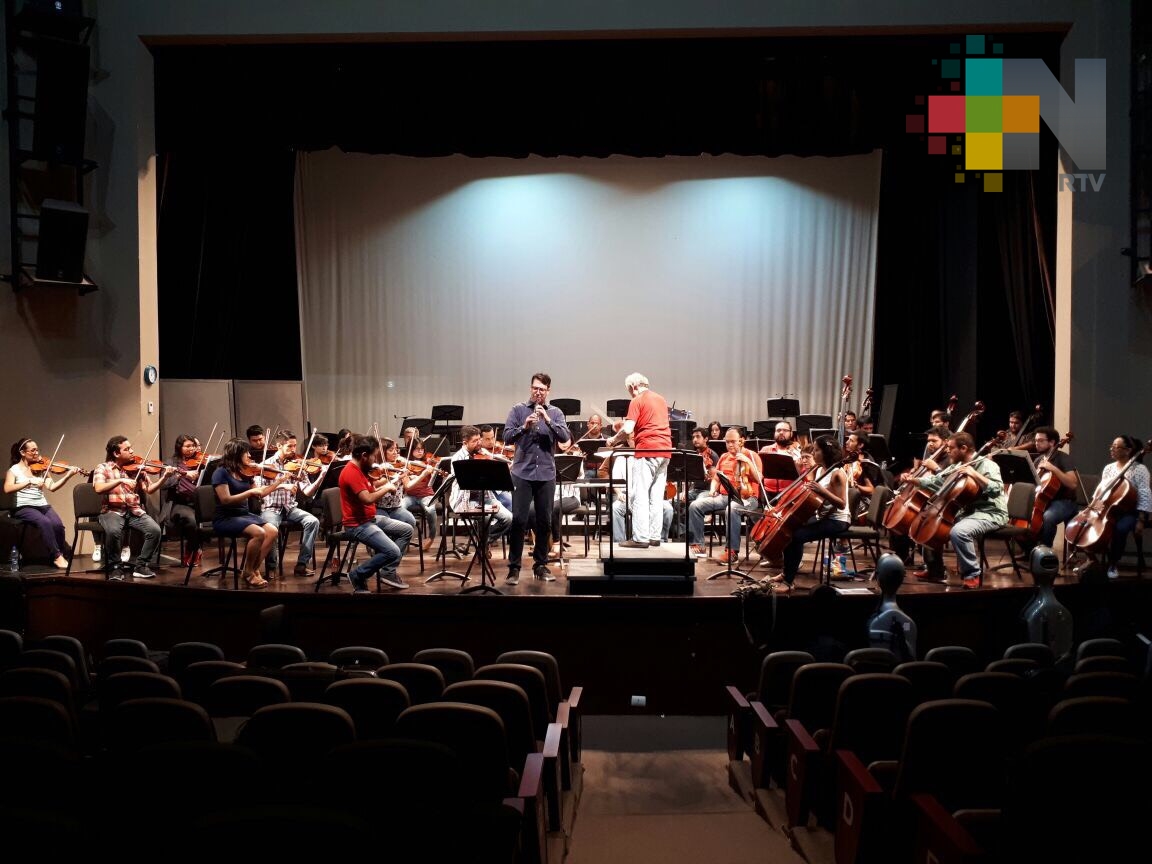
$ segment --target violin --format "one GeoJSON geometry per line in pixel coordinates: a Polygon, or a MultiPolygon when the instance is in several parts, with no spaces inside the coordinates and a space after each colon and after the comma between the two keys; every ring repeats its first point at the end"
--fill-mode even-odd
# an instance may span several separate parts
{"type": "Polygon", "coordinates": [[[54,474],[64,474],[72,470],[81,475],[87,477],[91,475],[91,470],[82,469],[78,467],[70,465],[65,462],[57,461],[42,458],[35,462],[28,463],[27,467],[34,474],[41,474],[47,472],[54,474]]]}
{"type": "Polygon", "coordinates": [[[1135,509],[1138,499],[1137,489],[1127,480],[1127,471],[1145,454],[1152,452],[1152,439],[1149,439],[1140,454],[1134,454],[1114,479],[1105,488],[1098,488],[1090,504],[1065,525],[1065,541],[1085,552],[1106,551],[1109,547],[1120,514],[1135,509]]]}
{"type": "Polygon", "coordinates": [[[382,463],[373,467],[367,472],[367,476],[371,479],[377,481],[384,479],[388,479],[407,470],[407,467],[398,467],[391,463],[382,463]]]}
{"type": "MultiPolygon", "coordinates": [[[[1043,526],[1043,518],[1045,510],[1059,492],[1062,484],[1059,478],[1051,471],[1045,471],[1039,477],[1037,483],[1032,514],[1028,526],[1031,533],[1035,535],[1039,533],[1043,526]]],[[[1074,435],[1070,432],[1059,440],[1051,452],[1061,449],[1073,439],[1074,435]]]]}
{"type": "Polygon", "coordinates": [[[448,476],[450,472],[438,468],[438,467],[413,460],[408,461],[408,467],[415,470],[416,472],[421,473],[426,470],[431,469],[436,474],[443,476],[448,476]]]}
{"type": "Polygon", "coordinates": [[[184,461],[183,467],[188,470],[198,470],[206,465],[209,461],[221,458],[220,455],[212,455],[200,453],[184,461]]]}
{"type": "Polygon", "coordinates": [[[310,476],[314,476],[321,470],[322,464],[319,459],[315,459],[301,460],[297,458],[288,461],[283,465],[283,470],[289,473],[294,474],[302,472],[310,476]]]}
{"type": "Polygon", "coordinates": [[[261,477],[267,480],[275,480],[294,472],[269,464],[258,464],[254,463],[244,463],[240,468],[240,473],[244,476],[250,478],[261,477]]]}
{"type": "MultiPolygon", "coordinates": [[[[917,483],[915,479],[924,475],[927,469],[923,464],[911,473],[909,478],[900,485],[886,509],[883,520],[884,527],[893,533],[910,536],[910,530],[913,523],[932,498],[931,494],[917,483]]],[[[969,422],[982,414],[985,409],[984,403],[977,401],[973,409],[961,423],[956,432],[962,431],[969,422]]],[[[926,461],[936,461],[947,447],[943,445],[932,453],[926,461]]],[[[950,410],[954,410],[954,398],[949,402],[950,410]]]]}
{"type": "Polygon", "coordinates": [[[157,475],[172,468],[161,461],[153,460],[146,460],[142,457],[138,455],[132,455],[133,462],[120,466],[121,470],[130,474],[135,474],[139,477],[143,474],[157,475]]]}

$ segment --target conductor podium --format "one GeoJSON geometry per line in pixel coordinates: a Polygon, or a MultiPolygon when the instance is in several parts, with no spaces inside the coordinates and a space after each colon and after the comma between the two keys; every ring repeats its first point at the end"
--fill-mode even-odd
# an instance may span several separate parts
{"type": "MultiPolygon", "coordinates": [[[[693,594],[695,581],[695,560],[689,556],[685,542],[663,543],[658,547],[637,550],[619,547],[615,538],[610,538],[608,556],[601,558],[602,573],[585,576],[570,573],[567,581],[569,595],[657,595],[693,594]]],[[[669,466],[667,481],[677,483],[677,494],[682,495],[685,483],[704,480],[703,459],[692,451],[673,451],[669,466]]],[[[644,457],[633,448],[618,448],[610,454],[602,452],[596,454],[618,458],[644,457]]],[[[615,499],[618,490],[627,497],[627,481],[611,480],[609,484],[609,499],[615,499]]]]}

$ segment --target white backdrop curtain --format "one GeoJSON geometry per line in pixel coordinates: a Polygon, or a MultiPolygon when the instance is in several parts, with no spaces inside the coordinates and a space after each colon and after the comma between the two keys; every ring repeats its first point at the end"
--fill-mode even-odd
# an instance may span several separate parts
{"type": "Polygon", "coordinates": [[[527,398],[531,373],[542,369],[553,377],[552,396],[581,399],[583,415],[603,410],[608,399],[625,398],[624,377],[635,370],[648,376],[654,389],[698,421],[747,424],[767,417],[766,399],[795,394],[802,413],[837,413],[844,374],[858,382],[851,406],[857,408],[871,374],[880,153],[842,158],[680,157],[652,158],[414,158],[329,152],[300,153],[297,167],[296,228],[307,417],[319,428],[365,430],[377,420],[383,434],[396,434],[402,416],[428,417],[434,404],[463,405],[465,423],[503,422],[512,403],[527,398]]]}

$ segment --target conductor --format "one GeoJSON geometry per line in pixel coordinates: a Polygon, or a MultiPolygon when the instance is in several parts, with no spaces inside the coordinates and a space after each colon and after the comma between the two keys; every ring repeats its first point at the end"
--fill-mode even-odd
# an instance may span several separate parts
{"type": "Polygon", "coordinates": [[[643,548],[660,545],[664,495],[672,446],[667,401],[649,388],[649,380],[639,372],[626,376],[625,382],[631,401],[623,426],[608,442],[609,446],[625,440],[631,435],[635,444],[636,456],[631,469],[631,483],[629,487],[629,504],[632,514],[632,537],[618,544],[626,548],[643,548]]]}

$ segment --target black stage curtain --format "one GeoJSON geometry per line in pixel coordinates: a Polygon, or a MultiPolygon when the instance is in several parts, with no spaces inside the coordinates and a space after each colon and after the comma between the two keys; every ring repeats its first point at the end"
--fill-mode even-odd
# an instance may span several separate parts
{"type": "MultiPolygon", "coordinates": [[[[157,141],[160,154],[161,367],[172,377],[294,378],[300,375],[299,350],[292,337],[297,307],[292,222],[292,151],[336,147],[349,151],[412,155],[692,155],[702,153],[838,155],[884,149],[878,258],[875,380],[857,383],[857,391],[899,383],[893,439],[924,430],[929,411],[957,393],[962,415],[979,399],[987,405],[984,436],[1004,427],[1009,410],[1051,404],[1053,357],[1050,287],[1041,276],[1040,255],[1051,273],[1055,215],[1055,185],[1029,181],[1054,176],[1056,141],[1043,129],[1041,173],[1008,172],[1001,193],[981,192],[976,178],[953,184],[949,157],[927,157],[924,138],[904,132],[914,93],[944,92],[933,58],[947,57],[962,35],[928,35],[759,38],[606,39],[330,45],[168,46],[155,48],[157,141]],[[249,346],[243,335],[269,335],[263,346],[249,346]]],[[[1042,57],[1058,71],[1060,33],[1004,33],[1005,56],[1042,57]]]]}

